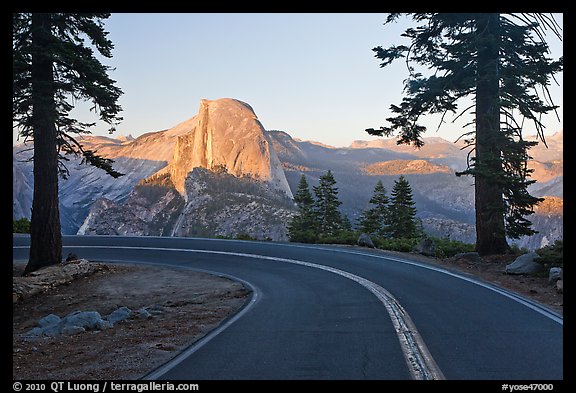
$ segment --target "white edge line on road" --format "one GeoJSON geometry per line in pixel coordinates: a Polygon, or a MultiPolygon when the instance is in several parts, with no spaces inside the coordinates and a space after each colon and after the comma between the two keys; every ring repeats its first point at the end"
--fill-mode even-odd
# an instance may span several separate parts
{"type": "MultiPolygon", "coordinates": [[[[420,380],[439,380],[446,379],[431,354],[408,314],[394,297],[386,290],[380,286],[364,278],[339,269],[313,263],[290,259],[252,254],[221,251],[174,248],[152,247],[116,246],[95,246],[73,246],[77,248],[135,249],[146,250],[169,251],[214,254],[268,260],[294,264],[318,269],[334,273],[354,281],[367,289],[383,303],[392,321],[409,371],[413,379],[420,380]]],[[[144,377],[147,379],[154,379],[159,377],[175,366],[211,340],[246,312],[246,307],[240,313],[235,315],[229,322],[221,326],[180,354],[160,370],[144,377]]]]}
{"type": "MultiPolygon", "coordinates": [[[[563,316],[550,309],[527,298],[497,286],[472,278],[438,267],[427,264],[391,256],[334,248],[315,246],[303,244],[291,243],[279,243],[280,246],[286,246],[296,248],[303,248],[359,255],[373,258],[391,260],[397,262],[411,265],[449,275],[456,278],[463,280],[500,294],[529,308],[550,319],[563,326],[563,316]]],[[[262,241],[251,241],[231,239],[197,238],[181,238],[183,239],[222,242],[240,242],[247,243],[262,244],[262,241]]],[[[85,235],[88,237],[118,237],[116,236],[94,235],[85,235]]],[[[163,239],[167,237],[160,236],[149,236],[147,237],[163,239]]],[[[15,248],[26,248],[30,246],[12,246],[15,248]]],[[[24,234],[22,237],[29,236],[24,234]]]]}
{"type": "MultiPolygon", "coordinates": [[[[362,256],[388,260],[411,265],[445,274],[471,283],[500,294],[527,307],[552,320],[563,326],[563,316],[548,308],[527,298],[497,286],[441,268],[427,264],[400,258],[394,256],[380,255],[364,252],[340,249],[306,245],[298,244],[283,244],[281,245],[297,248],[303,248],[358,255],[362,256]]],[[[186,239],[217,241],[261,243],[253,241],[243,241],[231,239],[191,238],[186,239]]],[[[29,246],[13,246],[13,248],[29,248],[29,246]]],[[[158,236],[152,236],[150,237],[163,238],[158,236]]]]}
{"type": "Polygon", "coordinates": [[[243,316],[260,300],[261,296],[260,290],[252,284],[235,276],[215,271],[192,268],[180,265],[161,264],[149,263],[155,266],[172,266],[215,275],[225,277],[239,282],[250,289],[252,293],[249,303],[244,305],[241,310],[231,317],[227,319],[216,328],[200,339],[192,344],[172,359],[140,378],[142,380],[156,380],[179,364],[201,348],[239,319],[243,316]]]}
{"type": "Polygon", "coordinates": [[[563,317],[546,307],[514,293],[494,285],[441,268],[418,262],[391,256],[381,255],[349,250],[342,250],[320,247],[294,246],[296,247],[309,248],[327,251],[332,251],[341,253],[345,253],[390,260],[423,268],[446,274],[451,276],[474,284],[498,293],[515,301],[545,316],[563,326],[563,317]]]}

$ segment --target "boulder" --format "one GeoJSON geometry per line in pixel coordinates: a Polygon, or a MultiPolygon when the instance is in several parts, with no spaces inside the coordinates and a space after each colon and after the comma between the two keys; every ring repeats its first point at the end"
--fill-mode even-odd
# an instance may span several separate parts
{"type": "Polygon", "coordinates": [[[84,328],[86,330],[102,330],[110,327],[110,322],[104,320],[101,316],[99,312],[95,311],[76,311],[71,313],[61,320],[62,327],[67,326],[76,326],[84,328]]]}
{"type": "Polygon", "coordinates": [[[562,268],[558,267],[551,267],[549,271],[549,283],[554,284],[559,280],[561,280],[563,276],[563,272],[562,268]]]}
{"type": "Polygon", "coordinates": [[[414,251],[427,256],[435,256],[436,254],[436,245],[434,241],[434,240],[429,237],[425,236],[427,237],[422,238],[418,244],[414,247],[414,251]]]}
{"type": "Polygon", "coordinates": [[[359,237],[357,242],[358,246],[364,247],[375,248],[375,246],[369,235],[365,233],[361,233],[361,234],[359,237]]]}
{"type": "Polygon", "coordinates": [[[118,322],[120,322],[130,317],[133,311],[129,308],[124,306],[117,309],[108,315],[107,320],[111,325],[113,325],[118,322]]]}
{"type": "Polygon", "coordinates": [[[41,330],[40,335],[53,337],[62,334],[62,329],[66,326],[61,322],[59,323],[41,328],[41,330]]]}
{"type": "Polygon", "coordinates": [[[535,252],[531,252],[522,255],[517,258],[510,264],[505,267],[505,274],[512,274],[516,275],[537,273],[543,270],[545,268],[540,264],[535,261],[540,256],[535,252]]]}

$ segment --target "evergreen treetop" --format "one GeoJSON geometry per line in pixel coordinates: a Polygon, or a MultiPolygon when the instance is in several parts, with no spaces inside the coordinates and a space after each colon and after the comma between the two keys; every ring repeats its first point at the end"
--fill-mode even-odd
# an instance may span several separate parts
{"type": "Polygon", "coordinates": [[[93,105],[90,110],[98,114],[100,120],[110,125],[110,133],[114,132],[116,125],[123,119],[119,115],[122,109],[117,100],[124,93],[107,74],[112,68],[101,63],[95,55],[94,50],[106,58],[111,58],[114,46],[103,26],[103,21],[109,17],[110,13],[53,13],[47,14],[13,13],[13,121],[24,141],[34,141],[35,118],[34,108],[38,103],[33,84],[39,82],[33,66],[40,61],[51,65],[52,75],[44,79],[42,88],[47,98],[41,104],[48,120],[55,124],[57,131],[57,148],[59,156],[59,173],[66,178],[68,171],[63,162],[69,159],[62,154],[73,154],[82,158],[84,162],[102,169],[111,176],[118,177],[123,175],[112,168],[113,160],[103,158],[94,151],[84,149],[75,136],[81,134],[90,134],[89,130],[95,123],[84,123],[72,117],[71,112],[78,100],[91,101],[93,105]],[[86,45],[87,39],[91,45],[86,45]]]}
{"type": "Polygon", "coordinates": [[[315,209],[318,219],[320,233],[325,236],[335,236],[343,227],[342,217],[339,208],[341,202],[338,198],[338,189],[336,186],[335,188],[336,182],[332,173],[329,169],[324,175],[320,176],[318,186],[313,187],[316,196],[315,209]]]}
{"type": "Polygon", "coordinates": [[[374,189],[373,195],[369,202],[374,206],[363,211],[359,221],[360,229],[364,232],[370,235],[383,237],[387,235],[389,216],[388,208],[389,202],[389,198],[386,194],[386,190],[381,180],[378,181],[374,189]]]}
{"type": "Polygon", "coordinates": [[[391,236],[397,238],[410,238],[416,236],[417,228],[415,219],[416,213],[415,203],[413,199],[411,186],[405,177],[402,174],[395,182],[391,194],[389,210],[389,223],[391,236]]]}
{"type": "Polygon", "coordinates": [[[288,226],[288,235],[291,241],[298,242],[316,242],[318,235],[317,227],[318,227],[316,215],[314,209],[314,199],[310,192],[308,183],[305,176],[302,174],[300,178],[298,188],[296,193],[294,196],[294,201],[298,208],[298,212],[292,219],[288,226]]]}

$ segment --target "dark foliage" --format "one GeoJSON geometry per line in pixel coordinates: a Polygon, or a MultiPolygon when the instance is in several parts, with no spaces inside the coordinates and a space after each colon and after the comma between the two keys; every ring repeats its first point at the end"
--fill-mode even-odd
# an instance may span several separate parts
{"type": "MultiPolygon", "coordinates": [[[[505,237],[517,238],[535,233],[526,217],[533,213],[533,207],[542,200],[530,195],[526,188],[534,182],[529,179],[531,170],[527,169],[528,149],[536,143],[523,141],[524,119],[531,123],[543,143],[545,143],[542,115],[556,110],[549,93],[548,88],[555,74],[563,70],[563,58],[555,60],[548,58],[548,46],[544,39],[546,29],[561,38],[559,27],[551,16],[542,14],[415,13],[410,15],[420,26],[406,30],[402,35],[410,40],[410,45],[394,45],[388,48],[377,47],[373,49],[376,57],[382,60],[381,68],[398,59],[405,59],[409,75],[405,82],[405,95],[401,103],[389,106],[394,116],[387,118],[388,126],[366,130],[370,135],[391,136],[398,132],[398,144],[414,144],[417,148],[423,145],[422,135],[427,129],[418,123],[425,114],[442,113],[441,127],[447,114],[452,114],[456,120],[472,110],[475,118],[465,126],[473,125],[475,129],[462,135],[470,149],[468,169],[457,174],[475,176],[476,204],[477,251],[483,254],[500,253],[509,250],[505,237]],[[460,111],[457,103],[466,96],[473,97],[475,104],[460,111]],[[415,70],[414,63],[432,71],[428,77],[415,70]]],[[[394,21],[402,14],[393,13],[388,16],[385,25],[394,21]]]]}

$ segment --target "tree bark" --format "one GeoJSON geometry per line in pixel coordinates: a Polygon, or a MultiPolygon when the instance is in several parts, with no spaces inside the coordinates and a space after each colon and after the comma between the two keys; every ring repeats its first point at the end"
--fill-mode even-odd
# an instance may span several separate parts
{"type": "Polygon", "coordinates": [[[35,49],[32,54],[32,65],[31,69],[33,110],[32,108],[34,151],[33,169],[34,181],[34,186],[31,222],[31,242],[29,260],[24,272],[26,274],[42,267],[60,263],[62,259],[62,240],[59,209],[58,182],[58,162],[56,116],[54,96],[55,92],[53,70],[53,62],[50,51],[52,40],[50,14],[32,14],[32,35],[33,45],[35,49]]]}
{"type": "Polygon", "coordinates": [[[483,17],[477,19],[478,43],[476,97],[476,143],[475,176],[476,242],[476,251],[481,255],[500,254],[510,250],[506,240],[504,217],[505,209],[503,197],[503,187],[500,178],[503,171],[502,164],[501,149],[499,141],[501,137],[500,128],[499,103],[499,77],[498,73],[500,40],[499,27],[499,14],[487,14],[483,17]]]}

